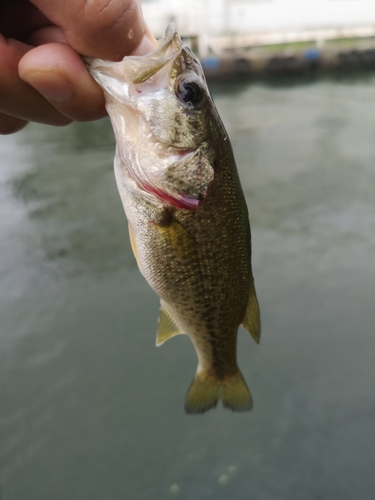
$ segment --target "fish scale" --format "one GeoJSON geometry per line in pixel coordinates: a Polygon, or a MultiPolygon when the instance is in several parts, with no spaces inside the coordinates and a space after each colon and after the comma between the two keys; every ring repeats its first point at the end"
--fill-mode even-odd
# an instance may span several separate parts
{"type": "Polygon", "coordinates": [[[107,108],[116,136],[115,176],[128,221],[132,246],[140,271],[160,298],[161,304],[157,335],[157,346],[177,334],[187,334],[195,347],[199,362],[196,374],[186,395],[185,410],[189,413],[201,413],[216,406],[220,399],[224,406],[235,411],[249,410],[252,406],[251,394],[236,363],[237,328],[242,323],[258,344],[260,335],[260,319],[251,266],[251,239],[247,208],[228,137],[209,93],[199,61],[182,42],[174,26],[170,25],[156,50],[144,56],[128,57],[118,63],[94,59],[87,60],[89,70],[105,92],[107,108]]]}

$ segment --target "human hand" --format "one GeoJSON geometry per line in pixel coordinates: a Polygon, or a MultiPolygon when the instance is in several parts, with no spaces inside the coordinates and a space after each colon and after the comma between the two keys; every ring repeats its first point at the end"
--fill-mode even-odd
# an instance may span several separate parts
{"type": "Polygon", "coordinates": [[[143,54],[153,49],[156,43],[143,19],[139,0],[2,0],[0,4],[0,134],[10,134],[23,128],[29,121],[33,121],[52,125],[65,125],[73,121],[85,121],[94,120],[105,116],[104,99],[103,92],[89,74],[79,54],[119,61],[126,55],[143,54]]]}

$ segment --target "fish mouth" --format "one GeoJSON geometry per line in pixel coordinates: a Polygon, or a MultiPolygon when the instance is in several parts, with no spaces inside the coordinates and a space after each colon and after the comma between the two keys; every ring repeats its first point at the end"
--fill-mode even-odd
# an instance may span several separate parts
{"type": "Polygon", "coordinates": [[[152,51],[141,56],[126,56],[122,61],[114,62],[92,57],[84,57],[84,61],[90,73],[103,89],[121,100],[128,92],[127,88],[129,83],[136,84],[140,84],[145,82],[151,78],[169,63],[179,57],[181,53],[185,50],[175,24],[172,23],[167,26],[164,36],[159,42],[158,46],[152,51]],[[115,83],[121,82],[125,79],[126,85],[115,83]]]}
{"type": "MultiPolygon", "coordinates": [[[[127,58],[128,61],[138,63],[132,73],[132,83],[135,84],[143,83],[149,79],[172,60],[176,59],[184,49],[182,41],[179,35],[175,24],[171,23],[167,27],[163,38],[159,41],[159,45],[151,52],[142,56],[138,56],[127,58]]],[[[132,71],[133,67],[129,70],[132,71]]]]}
{"type": "MultiPolygon", "coordinates": [[[[114,62],[96,58],[88,57],[83,58],[89,72],[97,82],[107,93],[121,102],[127,103],[129,99],[129,91],[130,85],[139,85],[149,81],[153,81],[154,77],[160,74],[160,70],[169,64],[182,59],[184,68],[193,68],[204,79],[203,73],[197,60],[190,51],[183,43],[178,33],[176,25],[172,23],[167,26],[164,36],[159,42],[158,46],[152,51],[141,56],[126,56],[122,61],[114,62]]],[[[166,83],[169,83],[170,73],[165,78],[167,79],[166,83]]]]}
{"type": "MultiPolygon", "coordinates": [[[[152,52],[141,56],[129,56],[116,63],[99,59],[85,58],[89,71],[106,93],[106,105],[115,132],[118,151],[125,169],[140,190],[151,195],[149,199],[155,202],[155,198],[161,202],[180,209],[195,210],[205,201],[209,187],[213,179],[213,169],[210,164],[208,148],[205,142],[207,136],[197,137],[198,130],[193,129],[195,140],[180,140],[178,144],[169,140],[169,134],[155,133],[155,128],[160,127],[160,121],[155,124],[150,117],[150,107],[147,100],[138,99],[140,94],[143,96],[155,89],[164,89],[167,95],[173,91],[175,82],[181,73],[186,72],[197,74],[204,81],[203,72],[197,59],[182,42],[175,25],[171,24],[167,28],[163,38],[152,52]],[[144,148],[145,136],[148,142],[148,147],[144,148]],[[141,126],[142,134],[138,134],[141,126]]],[[[194,128],[195,122],[186,121],[186,125],[194,128]]]]}

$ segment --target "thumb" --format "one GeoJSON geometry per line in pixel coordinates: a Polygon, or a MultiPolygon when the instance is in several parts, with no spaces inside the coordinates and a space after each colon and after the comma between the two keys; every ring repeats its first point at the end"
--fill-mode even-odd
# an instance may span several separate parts
{"type": "Polygon", "coordinates": [[[154,48],[156,42],[144,20],[139,0],[67,0],[63,2],[47,0],[30,0],[53,24],[60,27],[69,45],[79,53],[83,55],[103,58],[116,61],[120,60],[126,55],[146,53],[154,48]]]}

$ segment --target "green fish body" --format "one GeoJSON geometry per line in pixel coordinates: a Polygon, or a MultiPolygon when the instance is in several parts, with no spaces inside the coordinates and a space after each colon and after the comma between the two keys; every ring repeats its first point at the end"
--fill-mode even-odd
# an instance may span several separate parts
{"type": "Polygon", "coordinates": [[[128,220],[131,243],[140,271],[160,298],[161,305],[157,336],[157,346],[176,334],[187,334],[195,347],[199,361],[196,375],[186,395],[185,410],[189,413],[202,413],[213,407],[221,400],[224,406],[235,411],[250,410],[252,405],[251,396],[236,362],[237,327],[242,324],[258,344],[260,335],[260,319],[251,266],[251,239],[248,213],[229,140],[209,93],[199,61],[182,42],[174,25],[170,25],[158,47],[152,52],[142,57],[127,57],[118,63],[94,59],[87,60],[90,72],[105,91],[108,112],[116,135],[117,149],[115,160],[116,181],[128,220]]]}

